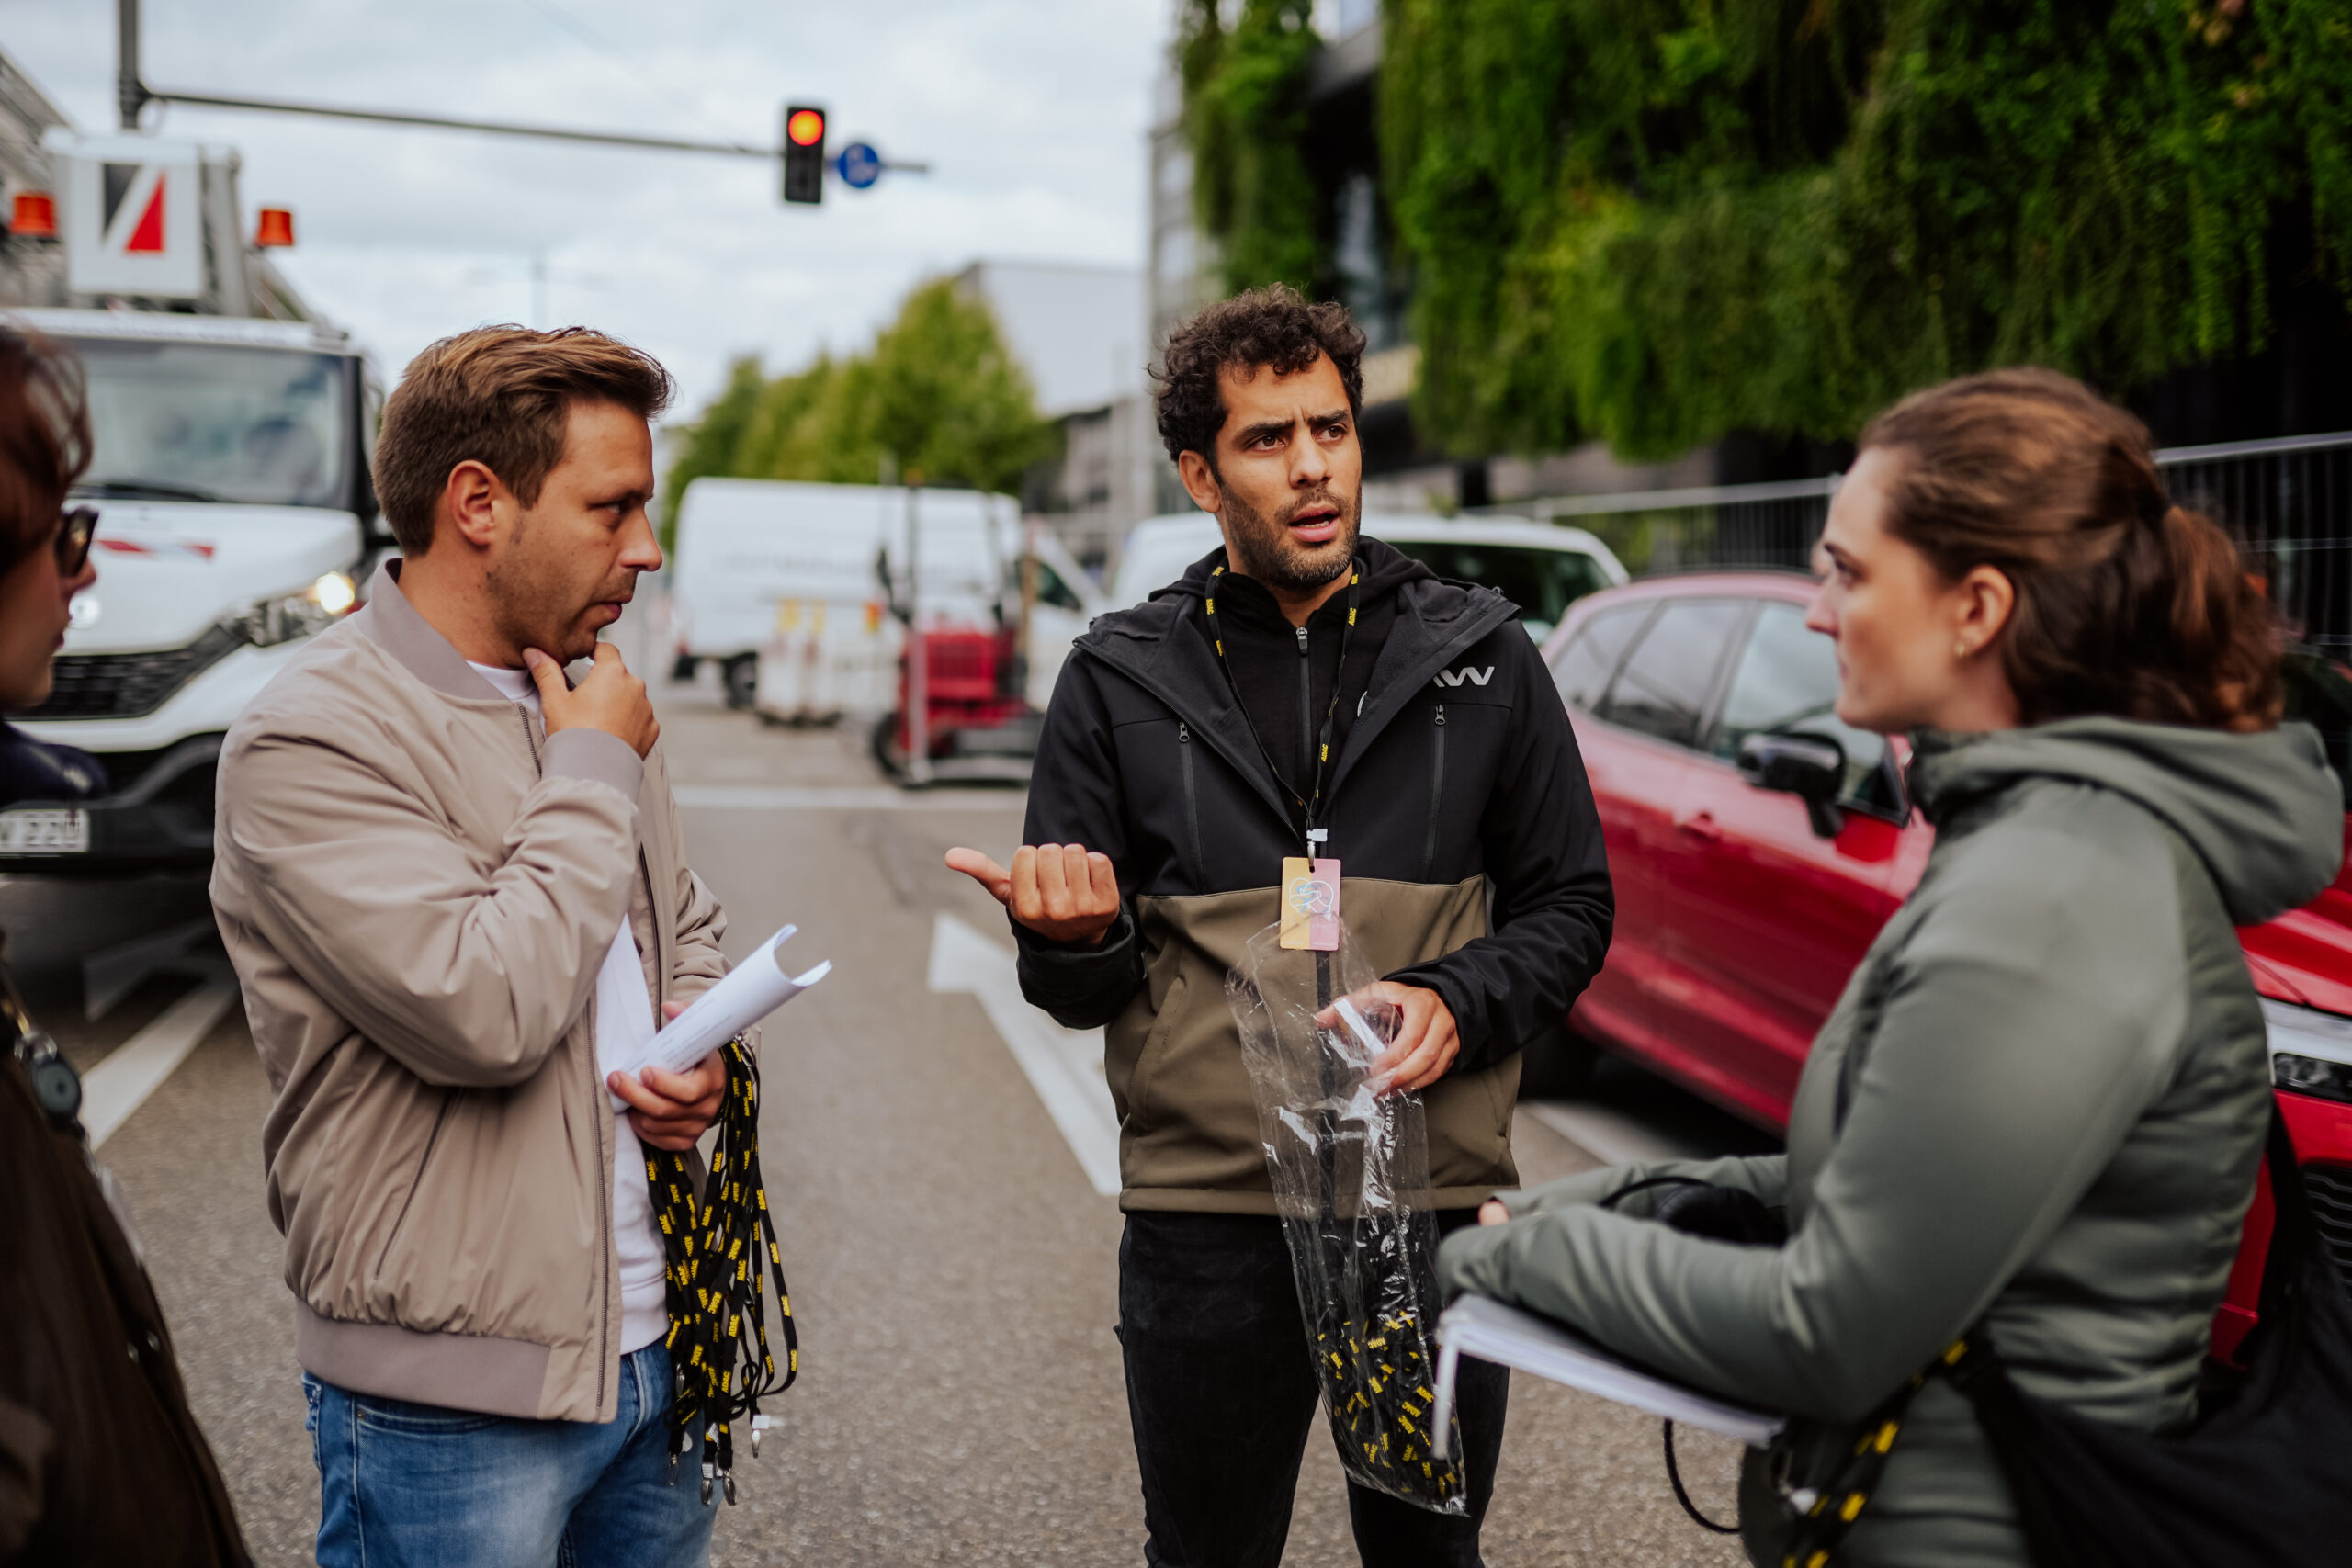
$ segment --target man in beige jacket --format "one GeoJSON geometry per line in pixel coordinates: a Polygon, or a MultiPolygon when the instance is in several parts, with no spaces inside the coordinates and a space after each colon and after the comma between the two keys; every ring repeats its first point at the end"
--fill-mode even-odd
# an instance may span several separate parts
{"type": "Polygon", "coordinates": [[[692,1075],[632,1070],[655,1024],[723,974],[721,912],[690,869],[644,685],[597,637],[662,559],[645,510],[655,485],[649,421],[667,401],[670,379],[649,356],[594,332],[492,328],[449,337],[420,354],[388,402],[377,452],[376,486],[405,558],[377,572],[366,607],[320,637],[239,718],[221,754],[213,901],[277,1100],[263,1130],[271,1215],[283,1233],[322,1495],[320,1564],[706,1563],[711,1520],[695,1484],[670,1485],[665,1280],[639,1145],[686,1150],[716,1117],[725,1070],[716,1055],[692,1075]],[[594,656],[574,684],[563,665],[594,656]]]}

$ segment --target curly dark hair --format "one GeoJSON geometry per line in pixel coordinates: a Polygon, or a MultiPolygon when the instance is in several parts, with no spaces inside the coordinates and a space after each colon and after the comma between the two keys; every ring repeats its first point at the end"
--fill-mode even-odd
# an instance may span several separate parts
{"type": "Polygon", "coordinates": [[[1272,369],[1278,375],[1295,375],[1326,355],[1339,371],[1352,413],[1362,412],[1362,360],[1366,340],[1343,306],[1334,302],[1309,303],[1291,286],[1278,284],[1250,290],[1205,308],[1170,333],[1155,377],[1157,425],[1171,460],[1187,450],[1199,452],[1216,471],[1215,440],[1227,416],[1218,383],[1227,366],[1272,369]]]}

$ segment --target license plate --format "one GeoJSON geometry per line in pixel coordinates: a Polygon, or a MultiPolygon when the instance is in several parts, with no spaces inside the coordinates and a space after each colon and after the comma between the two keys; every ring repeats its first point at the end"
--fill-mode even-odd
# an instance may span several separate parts
{"type": "Polygon", "coordinates": [[[18,809],[0,812],[0,853],[33,854],[84,853],[89,849],[89,820],[87,812],[78,809],[18,809]]]}

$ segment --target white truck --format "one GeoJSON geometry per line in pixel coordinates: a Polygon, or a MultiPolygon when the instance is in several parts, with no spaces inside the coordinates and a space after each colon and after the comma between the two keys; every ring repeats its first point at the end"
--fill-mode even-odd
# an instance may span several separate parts
{"type": "Polygon", "coordinates": [[[908,596],[909,516],[914,516],[923,627],[987,626],[1019,600],[1018,566],[1024,547],[1038,558],[1038,589],[1030,619],[1030,695],[1041,708],[1068,646],[1097,606],[1094,586],[1047,530],[1024,528],[1011,498],[963,491],[705,478],[692,481],[681,502],[669,608],[676,674],[683,678],[704,661],[718,665],[729,705],[797,724],[887,713],[895,706],[903,628],[891,608],[908,596]]]}
{"type": "Polygon", "coordinates": [[[92,752],[108,773],[110,795],[79,809],[35,852],[0,847],[0,870],[62,874],[206,866],[211,855],[215,761],[228,725],[310,637],[355,608],[371,557],[390,544],[379,532],[368,458],[380,391],[364,357],[339,330],[307,323],[131,310],[17,310],[0,315],[72,345],[87,369],[95,457],[74,495],[96,505],[96,585],[76,598],[51,696],[37,708],[7,716],[30,736],[92,752]]]}

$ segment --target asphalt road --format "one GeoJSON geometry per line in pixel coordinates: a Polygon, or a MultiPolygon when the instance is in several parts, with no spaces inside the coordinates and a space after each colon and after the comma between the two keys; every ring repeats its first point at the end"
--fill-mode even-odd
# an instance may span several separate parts
{"type": "MultiPolygon", "coordinates": [[[[999,910],[940,859],[956,842],[1007,857],[1020,832],[1019,792],[960,790],[906,797],[879,782],[853,733],[776,729],[719,708],[708,686],[663,693],[665,733],[696,866],[727,905],[738,956],[787,919],[803,928],[795,947],[836,960],[836,973],[767,1030],[763,1156],[804,1346],[802,1380],[773,1410],[779,1425],[718,1520],[715,1561],[730,1564],[1106,1564],[1141,1561],[1141,1510],[1113,1324],[1120,1214],[1100,1187],[1100,1055],[1007,996],[1012,955],[999,910]]],[[[99,1151],[126,1189],[193,1393],[262,1564],[307,1563],[318,1510],[277,1236],[266,1213],[257,1134],[269,1094],[238,1007],[218,998],[221,963],[200,886],[155,882],[67,885],[0,879],[0,919],[31,1004],[122,1117],[99,1151]]],[[[1740,1553],[1684,1518],[1667,1488],[1655,1419],[1520,1377],[1485,1555],[1491,1564],[1732,1565],[1740,1553]]],[[[1631,1068],[1606,1072],[1587,1101],[1523,1105],[1514,1140],[1529,1181],[1648,1152],[1755,1149],[1759,1136],[1631,1068]]],[[[1308,1445],[1287,1563],[1351,1563],[1341,1474],[1320,1431],[1308,1445]]],[[[1736,1454],[1730,1441],[1684,1434],[1683,1470],[1702,1506],[1728,1517],[1736,1454]]]]}

